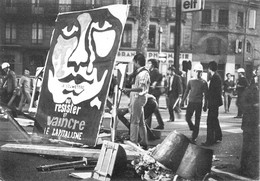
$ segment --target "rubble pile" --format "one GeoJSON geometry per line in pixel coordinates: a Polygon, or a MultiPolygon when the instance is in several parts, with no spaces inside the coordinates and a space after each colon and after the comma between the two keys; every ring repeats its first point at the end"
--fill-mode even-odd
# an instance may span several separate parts
{"type": "Polygon", "coordinates": [[[148,150],[150,151],[146,154],[140,155],[140,157],[132,161],[131,163],[133,166],[137,174],[140,175],[142,180],[161,180],[164,178],[171,179],[171,180],[173,179],[175,175],[174,175],[173,171],[167,168],[155,160],[151,155],[152,150],[148,150]]]}

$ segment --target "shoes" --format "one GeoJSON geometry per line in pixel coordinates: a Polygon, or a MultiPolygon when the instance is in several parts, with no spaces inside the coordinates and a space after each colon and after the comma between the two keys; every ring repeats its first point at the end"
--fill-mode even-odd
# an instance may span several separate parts
{"type": "Polygon", "coordinates": [[[191,143],[196,144],[196,139],[191,139],[191,143]]]}
{"type": "Polygon", "coordinates": [[[216,140],[215,143],[221,143],[222,140],[216,140]]]}
{"type": "Polygon", "coordinates": [[[222,138],[217,138],[215,141],[215,143],[220,143],[222,140],[222,138]]]}
{"type": "Polygon", "coordinates": [[[171,119],[166,122],[173,122],[175,121],[171,119]]]}
{"type": "Polygon", "coordinates": [[[215,143],[209,142],[205,142],[200,145],[204,146],[211,146],[215,143]]]}
{"type": "Polygon", "coordinates": [[[236,116],[233,118],[242,118],[242,116],[236,116]]]}
{"type": "Polygon", "coordinates": [[[229,109],[227,109],[226,108],[225,113],[229,113],[229,109]]]}
{"type": "Polygon", "coordinates": [[[152,129],[158,129],[163,130],[164,128],[164,126],[163,125],[159,125],[156,127],[152,129]]]}

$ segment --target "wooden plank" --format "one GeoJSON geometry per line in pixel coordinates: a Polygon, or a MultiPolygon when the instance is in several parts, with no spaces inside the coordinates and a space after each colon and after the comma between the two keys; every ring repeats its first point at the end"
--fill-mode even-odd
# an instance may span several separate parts
{"type": "MultiPolygon", "coordinates": [[[[44,155],[62,156],[79,157],[85,157],[94,159],[98,159],[100,154],[100,149],[81,148],[71,147],[67,147],[55,146],[47,145],[17,144],[9,143],[2,146],[1,145],[1,150],[4,151],[15,152],[24,153],[28,153],[44,155]]],[[[134,151],[134,150],[124,145],[120,145],[125,149],[127,157],[127,160],[132,160],[139,157],[139,156],[138,152],[134,151]]]]}
{"type": "Polygon", "coordinates": [[[11,144],[9,143],[2,146],[1,145],[1,150],[4,151],[16,152],[25,153],[29,153],[45,155],[64,156],[72,156],[85,157],[89,157],[93,158],[98,159],[100,151],[99,149],[90,149],[70,147],[62,147],[45,145],[41,145],[23,144],[11,144]]]}
{"type": "Polygon", "coordinates": [[[111,174],[109,174],[108,170],[110,162],[109,160],[111,159],[113,150],[114,148],[109,149],[103,144],[102,148],[101,149],[100,157],[99,158],[96,166],[94,170],[93,177],[93,178],[104,181],[109,180],[107,181],[112,180],[109,178],[113,175],[111,174]]]}
{"type": "Polygon", "coordinates": [[[116,172],[120,172],[125,169],[127,164],[126,161],[126,154],[125,149],[124,149],[117,143],[112,142],[108,141],[104,141],[102,146],[100,156],[97,163],[93,173],[93,178],[97,179],[101,181],[110,181],[113,173],[116,172]]]}

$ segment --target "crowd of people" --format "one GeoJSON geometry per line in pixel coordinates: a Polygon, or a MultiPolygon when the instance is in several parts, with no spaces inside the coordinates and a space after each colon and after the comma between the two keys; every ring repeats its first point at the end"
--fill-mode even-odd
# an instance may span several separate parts
{"type": "Polygon", "coordinates": [[[147,129],[151,129],[152,125],[151,124],[152,114],[154,114],[158,124],[158,125],[152,129],[164,129],[164,123],[159,108],[159,99],[162,94],[166,97],[166,103],[169,114],[169,118],[168,122],[174,122],[176,116],[180,119],[181,105],[184,105],[186,100],[188,100],[185,117],[185,119],[189,128],[192,132],[191,137],[191,142],[195,143],[199,133],[200,122],[202,111],[207,112],[207,134],[205,142],[201,144],[204,146],[209,146],[222,141],[222,132],[218,117],[219,115],[219,109],[223,104],[225,113],[228,113],[231,105],[232,98],[237,95],[237,99],[236,104],[238,108],[238,112],[236,118],[242,118],[243,116],[242,100],[243,94],[252,81],[248,81],[245,77],[245,71],[242,67],[237,70],[238,76],[236,83],[234,77],[231,73],[226,73],[226,79],[223,81],[218,72],[218,64],[214,61],[209,62],[208,67],[208,82],[201,77],[204,71],[202,64],[198,63],[193,68],[194,75],[191,79],[184,83],[180,72],[172,65],[167,68],[167,75],[162,75],[159,70],[158,61],[155,59],[150,59],[146,61],[144,56],[142,54],[138,54],[133,58],[134,68],[133,73],[129,75],[128,83],[131,82],[129,87],[123,89],[123,92],[130,94],[130,105],[126,112],[119,111],[118,119],[126,121],[124,115],[129,112],[130,114],[129,126],[130,130],[130,141],[147,148],[147,129]],[[194,123],[191,119],[195,111],[195,118],[194,123]],[[153,97],[152,101],[147,101],[149,98],[153,97]],[[153,109],[149,109],[150,106],[153,105],[153,109]],[[148,115],[146,110],[150,110],[148,115]]]}
{"type": "Polygon", "coordinates": [[[10,68],[10,64],[6,62],[5,62],[3,63],[2,63],[1,67],[4,73],[4,75],[1,81],[1,88],[0,86],[1,92],[1,102],[6,105],[10,107],[12,110],[16,109],[20,111],[26,111],[22,108],[24,108],[26,104],[30,104],[31,100],[33,85],[32,81],[30,77],[30,70],[27,68],[24,69],[24,74],[20,77],[19,82],[16,73],[10,68]]]}
{"type": "MultiPolygon", "coordinates": [[[[156,117],[158,124],[154,129],[164,129],[164,123],[159,110],[159,99],[162,94],[165,94],[167,107],[169,114],[169,122],[174,122],[176,115],[179,119],[181,110],[180,105],[183,105],[188,97],[185,119],[189,128],[192,132],[191,138],[191,142],[195,144],[199,133],[200,122],[202,110],[207,113],[207,130],[206,141],[201,145],[209,146],[222,141],[222,132],[218,117],[219,115],[219,107],[224,105],[225,114],[229,112],[232,99],[235,92],[237,95],[237,99],[236,103],[238,110],[236,118],[242,118],[243,142],[243,146],[241,164],[248,173],[253,164],[257,168],[255,159],[260,157],[254,154],[258,154],[259,148],[259,85],[260,65],[254,72],[252,80],[248,81],[245,75],[245,70],[242,68],[237,69],[238,77],[236,82],[230,73],[226,73],[226,79],[223,81],[218,73],[218,64],[214,61],[208,62],[208,82],[201,77],[204,70],[202,64],[198,63],[193,68],[194,76],[184,83],[179,71],[172,65],[167,68],[167,75],[162,75],[159,71],[158,60],[149,58],[148,62],[143,54],[139,53],[133,57],[134,70],[131,74],[127,76],[127,82],[129,86],[122,89],[123,93],[129,95],[130,99],[129,108],[123,109],[118,109],[117,113],[118,117],[129,129],[129,133],[130,141],[146,149],[148,145],[147,129],[151,130],[152,114],[156,117]],[[127,113],[131,113],[129,121],[123,116],[127,113]],[[192,117],[195,111],[195,120],[193,124],[192,117]]],[[[5,74],[1,83],[1,101],[7,105],[12,106],[16,96],[20,95],[20,101],[18,105],[18,110],[22,111],[25,104],[31,102],[32,87],[29,69],[24,68],[24,74],[17,83],[16,73],[10,68],[10,64],[5,62],[0,66],[5,74]]]]}
{"type": "MultiPolygon", "coordinates": [[[[223,82],[217,71],[217,62],[209,62],[208,70],[209,82],[202,78],[203,67],[199,62],[193,69],[195,76],[186,82],[181,75],[182,73],[173,66],[169,66],[167,70],[167,75],[162,75],[159,70],[158,60],[152,59],[146,60],[145,56],[141,54],[137,54],[133,59],[134,65],[134,72],[128,76],[128,81],[129,87],[124,89],[124,92],[130,96],[130,109],[122,115],[130,112],[132,116],[130,122],[132,130],[136,132],[132,133],[132,140],[138,142],[139,127],[144,140],[142,141],[146,142],[145,131],[145,123],[150,129],[152,125],[152,113],[156,117],[158,124],[154,129],[164,129],[164,123],[159,110],[159,100],[161,95],[164,94],[166,98],[166,103],[169,114],[169,118],[168,122],[175,122],[175,115],[180,119],[181,105],[182,107],[188,96],[188,101],[185,119],[190,130],[193,131],[191,138],[192,142],[195,142],[199,132],[200,119],[202,110],[206,112],[208,109],[208,115],[207,124],[208,130],[207,139],[204,145],[209,145],[222,140],[221,130],[218,119],[218,109],[223,103],[225,114],[229,112],[232,99],[235,92],[237,95],[236,103],[238,110],[236,118],[243,118],[242,101],[243,94],[250,82],[252,84],[257,81],[256,71],[251,81],[248,81],[245,75],[245,71],[242,67],[237,70],[238,76],[236,83],[234,77],[231,73],[226,73],[226,78],[223,82]],[[154,107],[149,110],[147,116],[143,119],[143,107],[154,107]],[[195,120],[194,125],[191,119],[195,111],[195,120]],[[151,101],[147,102],[147,96],[151,101]],[[224,100],[222,103],[222,95],[224,100]]],[[[1,101],[9,106],[13,106],[15,97],[19,96],[20,100],[16,107],[22,112],[25,104],[31,103],[31,95],[33,86],[30,77],[30,70],[27,68],[24,69],[24,73],[17,83],[16,73],[10,69],[10,64],[5,62],[0,65],[5,75],[2,80],[1,89],[1,101]]],[[[119,109],[119,118],[121,113],[119,109]]]]}
{"type": "MultiPolygon", "coordinates": [[[[164,129],[164,123],[159,108],[159,100],[161,95],[166,96],[166,103],[169,114],[169,122],[175,122],[175,116],[180,117],[181,107],[188,98],[185,117],[188,127],[192,132],[190,139],[192,143],[196,143],[196,140],[199,134],[201,115],[202,111],[207,112],[207,130],[206,139],[202,146],[210,146],[222,141],[222,132],[218,117],[219,115],[219,107],[223,105],[225,113],[229,113],[232,99],[236,94],[237,115],[233,118],[242,118],[242,123],[241,128],[243,132],[243,142],[241,156],[241,172],[245,175],[251,177],[258,177],[259,163],[259,88],[260,64],[253,73],[252,79],[248,81],[243,68],[239,68],[237,71],[238,76],[236,82],[232,73],[226,73],[226,79],[222,80],[221,76],[218,73],[218,64],[214,61],[208,62],[208,82],[201,77],[204,71],[202,64],[198,63],[193,67],[193,77],[186,82],[181,75],[178,69],[171,65],[167,70],[167,75],[162,75],[159,70],[158,62],[155,58],[147,60],[143,54],[139,53],[133,57],[134,70],[131,74],[127,76],[127,85],[129,86],[122,89],[123,93],[127,94],[130,99],[129,108],[118,109],[117,113],[118,119],[122,121],[129,129],[129,140],[144,149],[148,149],[148,136],[151,132],[152,116],[154,114],[157,120],[158,125],[152,129],[164,129]],[[130,113],[130,121],[125,118],[126,113],[130,113]],[[192,122],[192,117],[195,112],[195,118],[192,122]]],[[[30,104],[32,97],[31,97],[33,86],[30,77],[30,70],[25,67],[24,72],[18,82],[16,74],[11,68],[9,63],[5,62],[1,65],[4,75],[1,81],[1,102],[10,107],[14,107],[21,112],[26,104],[30,104]],[[15,97],[20,97],[18,104],[15,105],[15,97]]]]}

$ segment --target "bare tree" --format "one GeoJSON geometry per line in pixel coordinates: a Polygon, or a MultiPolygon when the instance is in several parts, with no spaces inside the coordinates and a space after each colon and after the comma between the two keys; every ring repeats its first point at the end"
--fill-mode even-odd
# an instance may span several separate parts
{"type": "Polygon", "coordinates": [[[139,22],[138,33],[137,48],[136,52],[138,53],[142,53],[146,56],[147,55],[147,51],[148,41],[149,40],[148,36],[149,32],[150,14],[150,0],[141,0],[140,3],[140,9],[138,17],[139,22]]]}

